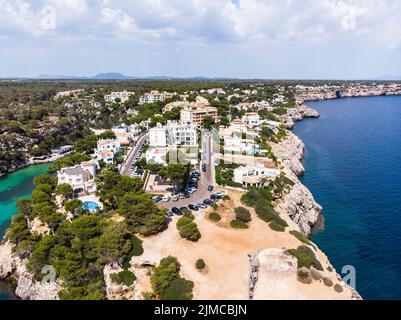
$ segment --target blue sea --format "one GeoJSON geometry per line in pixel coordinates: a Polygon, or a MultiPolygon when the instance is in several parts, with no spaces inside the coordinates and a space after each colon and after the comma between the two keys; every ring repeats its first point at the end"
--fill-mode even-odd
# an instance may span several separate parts
{"type": "MultiPolygon", "coordinates": [[[[2,240],[6,230],[9,226],[13,215],[17,212],[16,203],[20,198],[29,198],[34,187],[33,180],[36,176],[46,173],[50,164],[43,164],[41,165],[32,166],[17,171],[4,177],[0,177],[0,241],[2,240]]],[[[0,281],[0,300],[4,300],[15,299],[11,292],[12,290],[8,284],[0,281]]]]}
{"type": "Polygon", "coordinates": [[[345,265],[353,265],[356,269],[356,288],[364,299],[401,299],[401,97],[389,96],[385,97],[353,98],[305,103],[321,113],[321,119],[307,119],[297,124],[293,132],[304,141],[307,151],[304,161],[306,173],[301,180],[311,191],[317,200],[324,208],[324,227],[313,235],[313,239],[328,256],[339,273],[345,265]]]}

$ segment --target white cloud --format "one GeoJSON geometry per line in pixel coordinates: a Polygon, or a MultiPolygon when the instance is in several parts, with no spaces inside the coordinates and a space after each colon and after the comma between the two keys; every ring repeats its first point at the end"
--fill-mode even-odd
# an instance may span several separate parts
{"type": "Polygon", "coordinates": [[[61,38],[65,36],[126,37],[140,41],[154,41],[161,43],[171,41],[205,44],[212,42],[255,43],[332,41],[339,39],[351,39],[359,37],[367,37],[372,41],[394,48],[401,44],[401,2],[397,0],[243,0],[236,1],[228,0],[123,0],[119,1],[107,0],[98,1],[88,0],[44,0],[33,6],[28,0],[0,0],[0,34],[4,35],[19,33],[46,37],[47,33],[41,26],[41,8],[46,4],[54,6],[56,11],[57,29],[50,32],[56,33],[61,38]]]}

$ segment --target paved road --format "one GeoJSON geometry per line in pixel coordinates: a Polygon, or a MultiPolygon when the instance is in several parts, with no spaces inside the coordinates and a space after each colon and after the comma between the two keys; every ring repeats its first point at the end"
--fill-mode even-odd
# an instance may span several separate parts
{"type": "Polygon", "coordinates": [[[214,161],[212,153],[212,135],[208,135],[205,139],[202,149],[203,150],[201,166],[202,168],[202,163],[205,163],[207,166],[207,172],[201,172],[201,176],[198,185],[198,190],[189,198],[181,199],[175,203],[171,200],[168,202],[158,202],[159,207],[170,209],[174,207],[186,207],[190,204],[196,204],[202,202],[206,199],[210,199],[212,192],[208,192],[208,185],[215,185],[214,178],[214,161]]]}
{"type": "Polygon", "coordinates": [[[126,176],[131,176],[133,172],[132,167],[132,166],[136,161],[135,159],[138,154],[139,156],[139,151],[140,147],[144,145],[145,140],[149,138],[149,134],[144,134],[137,142],[129,154],[120,172],[121,175],[126,176]]]}

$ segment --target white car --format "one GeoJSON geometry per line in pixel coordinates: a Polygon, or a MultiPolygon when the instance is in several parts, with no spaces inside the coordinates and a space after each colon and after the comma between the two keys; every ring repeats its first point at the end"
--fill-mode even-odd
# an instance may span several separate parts
{"type": "Polygon", "coordinates": [[[162,201],[165,202],[169,202],[171,198],[170,196],[163,196],[162,201]]]}

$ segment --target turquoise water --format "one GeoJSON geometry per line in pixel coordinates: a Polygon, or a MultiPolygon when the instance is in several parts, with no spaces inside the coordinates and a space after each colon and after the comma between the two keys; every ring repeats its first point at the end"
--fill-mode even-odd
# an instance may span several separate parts
{"type": "Polygon", "coordinates": [[[95,210],[99,209],[99,205],[95,202],[91,201],[85,201],[83,204],[84,210],[85,208],[88,209],[90,211],[97,211],[95,210]]]}
{"type": "MultiPolygon", "coordinates": [[[[11,217],[16,213],[16,209],[15,202],[21,198],[28,197],[29,198],[34,187],[33,182],[34,177],[46,173],[50,164],[43,164],[22,169],[4,177],[0,178],[0,239],[2,239],[7,228],[9,226],[11,217]]],[[[11,297],[5,293],[5,289],[0,285],[0,300],[6,299],[11,297]]]]}
{"type": "Polygon", "coordinates": [[[401,299],[401,136],[401,97],[371,97],[369,98],[354,98],[306,103],[311,107],[319,111],[321,115],[320,119],[309,119],[298,123],[294,131],[306,144],[307,152],[304,162],[306,173],[302,181],[312,192],[318,202],[324,206],[325,227],[314,235],[313,239],[326,254],[339,272],[345,264],[356,267],[356,288],[365,299],[401,299]]]}

